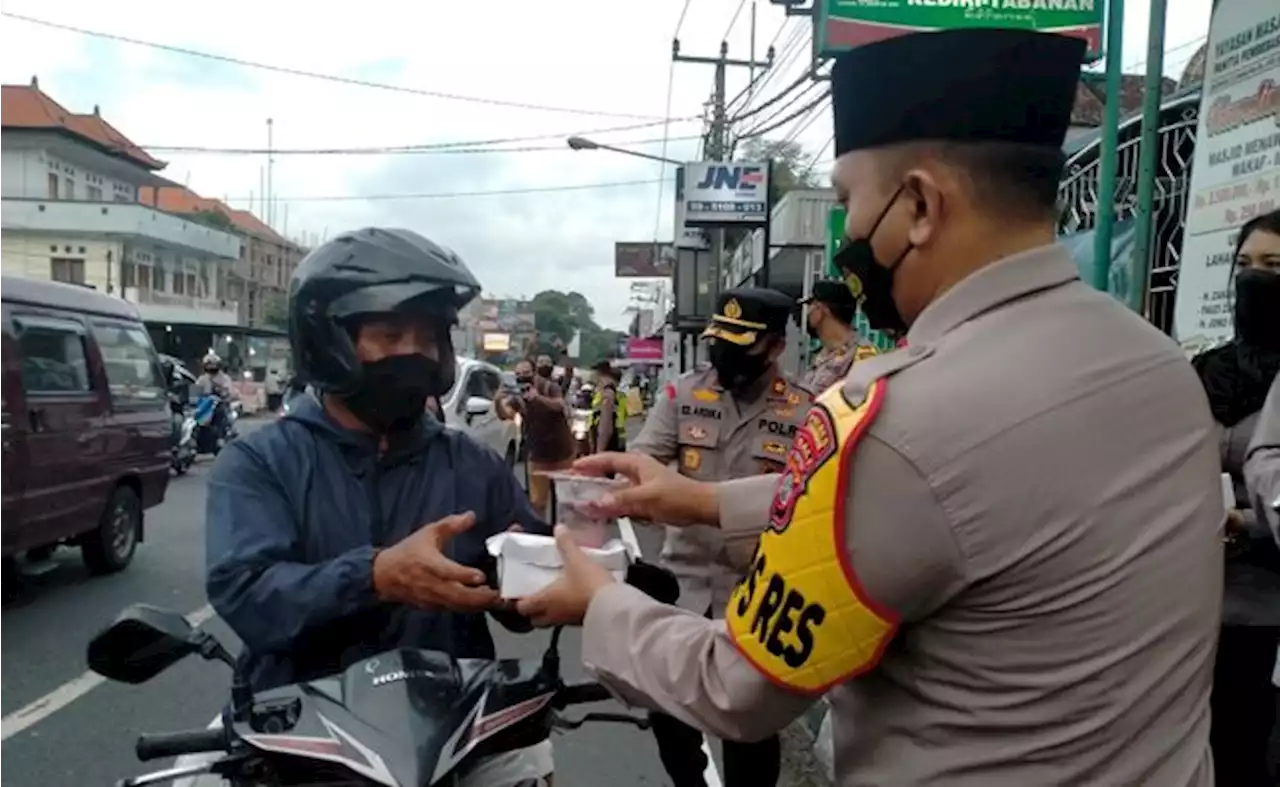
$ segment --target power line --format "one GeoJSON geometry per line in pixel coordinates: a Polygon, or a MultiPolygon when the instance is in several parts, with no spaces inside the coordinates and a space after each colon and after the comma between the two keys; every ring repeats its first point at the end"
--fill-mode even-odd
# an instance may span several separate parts
{"type": "Polygon", "coordinates": [[[556,106],[474,96],[388,84],[254,61],[93,30],[0,10],[2,16],[35,25],[91,37],[236,65],[289,75],[404,94],[408,94],[464,102],[529,110],[602,117],[614,117],[626,119],[663,120],[655,116],[556,106]]]}
{"type": "Polygon", "coordinates": [[[673,38],[678,38],[680,32],[691,4],[691,0],[685,0],[675,28],[673,38]]]}
{"type": "MultiPolygon", "coordinates": [[[[753,129],[771,124],[788,113],[797,105],[812,98],[816,94],[815,89],[820,91],[822,87],[821,83],[810,83],[783,95],[787,96],[786,102],[769,111],[765,117],[756,119],[748,125],[753,129]]],[[[753,136],[757,133],[751,129],[739,135],[746,137],[753,136]]]]}
{"type": "MultiPolygon", "coordinates": [[[[452,192],[364,195],[338,195],[291,197],[274,197],[281,202],[328,202],[418,200],[518,195],[591,190],[629,187],[661,183],[658,179],[641,180],[508,189],[452,192]]],[[[232,197],[227,202],[246,202],[249,197],[232,197]]]]}
{"type": "MultiPolygon", "coordinates": [[[[298,147],[290,148],[270,147],[219,147],[208,145],[142,145],[143,150],[170,152],[210,152],[216,154],[269,155],[304,155],[308,156],[349,155],[417,154],[417,152],[447,152],[453,148],[477,148],[498,145],[509,145],[516,142],[537,142],[543,139],[562,139],[572,135],[568,131],[549,134],[532,134],[522,137],[509,137],[490,139],[457,139],[451,142],[423,142],[418,145],[375,145],[360,147],[298,147]]],[[[600,128],[584,132],[571,132],[587,136],[646,128],[673,123],[688,123],[701,118],[672,118],[670,123],[665,120],[627,125],[616,125],[610,128],[600,128]]],[[[643,145],[647,139],[637,139],[632,145],[643,145]]],[[[563,144],[547,148],[562,148],[563,144]]]]}
{"type": "Polygon", "coordinates": [[[727,40],[738,20],[742,11],[746,4],[746,0],[740,0],[738,5],[729,23],[729,24],[721,38],[721,40],[727,40]]]}
{"type": "Polygon", "coordinates": [[[818,162],[822,157],[826,150],[827,146],[832,145],[835,139],[834,131],[830,138],[821,146],[818,149],[809,161],[803,170],[800,176],[802,180],[809,176],[818,162]]]}
{"type": "Polygon", "coordinates": [[[805,106],[770,125],[763,127],[758,127],[744,134],[739,138],[762,137],[782,127],[813,110],[829,98],[831,93],[829,88],[824,93],[805,106]]]}
{"type": "Polygon", "coordinates": [[[786,87],[758,106],[744,111],[730,119],[730,123],[736,123],[756,115],[762,112],[785,98],[804,83],[808,78],[808,72],[807,71],[786,87]]]}
{"type": "MultiPolygon", "coordinates": [[[[431,148],[426,149],[408,148],[292,149],[276,149],[269,151],[273,155],[324,156],[351,155],[355,156],[366,155],[486,155],[543,152],[567,152],[568,148],[563,143],[507,147],[431,148]]],[[[238,148],[173,147],[152,147],[148,150],[189,155],[265,155],[268,151],[264,149],[238,148]]],[[[701,135],[681,135],[671,137],[621,141],[612,144],[629,147],[655,145],[666,142],[684,142],[702,139],[701,135]]]]}

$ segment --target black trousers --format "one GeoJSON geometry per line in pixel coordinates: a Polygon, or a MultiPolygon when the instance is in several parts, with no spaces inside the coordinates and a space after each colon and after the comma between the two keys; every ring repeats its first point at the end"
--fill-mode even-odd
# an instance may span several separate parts
{"type": "MultiPolygon", "coordinates": [[[[650,719],[663,766],[675,787],[706,787],[703,775],[709,760],[701,748],[703,737],[701,732],[668,715],[652,712],[650,719]]],[[[747,743],[723,741],[724,787],[775,787],[780,776],[781,755],[779,739],[776,735],[759,742],[747,743]]]]}
{"type": "Polygon", "coordinates": [[[1225,626],[1220,631],[1211,701],[1212,724],[1210,737],[1214,760],[1216,783],[1219,787],[1274,787],[1277,783],[1277,763],[1269,755],[1268,748],[1277,719],[1277,690],[1271,682],[1280,636],[1280,627],[1225,626]]]}

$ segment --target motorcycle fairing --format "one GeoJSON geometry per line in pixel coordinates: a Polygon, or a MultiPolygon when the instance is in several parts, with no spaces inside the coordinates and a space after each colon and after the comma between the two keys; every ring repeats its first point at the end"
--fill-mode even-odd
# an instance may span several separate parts
{"type": "Polygon", "coordinates": [[[358,662],[339,676],[258,693],[257,703],[300,701],[298,723],[286,733],[266,733],[255,730],[245,720],[233,724],[237,736],[260,751],[334,763],[386,787],[426,787],[490,754],[534,745],[548,736],[550,705],[556,687],[537,660],[457,660],[441,652],[401,648],[358,662]]]}

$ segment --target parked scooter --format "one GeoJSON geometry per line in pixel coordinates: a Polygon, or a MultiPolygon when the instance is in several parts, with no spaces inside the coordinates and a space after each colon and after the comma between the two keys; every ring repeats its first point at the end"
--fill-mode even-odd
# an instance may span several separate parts
{"type": "MultiPolygon", "coordinates": [[[[566,684],[561,677],[558,647],[560,629],[555,629],[548,649],[540,659],[457,659],[444,652],[402,648],[357,662],[344,671],[324,679],[254,693],[238,669],[235,658],[213,634],[193,629],[182,615],[146,605],[134,605],[88,644],[89,669],[110,680],[141,685],[192,653],[230,665],[234,671],[229,703],[218,727],[139,736],[135,747],[139,761],[204,754],[200,761],[117,782],[122,787],[167,783],[192,777],[213,776],[239,787],[253,785],[378,785],[411,787],[514,787],[542,781],[510,754],[545,742],[553,730],[574,730],[589,721],[620,722],[647,728],[647,717],[596,711],[571,720],[558,712],[572,705],[609,700],[609,691],[593,682],[566,684]]],[[[628,571],[627,582],[666,603],[679,596],[674,576],[654,566],[636,562],[628,571]]]]}

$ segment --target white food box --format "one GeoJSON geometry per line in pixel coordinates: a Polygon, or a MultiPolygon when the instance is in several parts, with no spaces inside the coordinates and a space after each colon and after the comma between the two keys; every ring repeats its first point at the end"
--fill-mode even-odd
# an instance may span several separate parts
{"type": "MultiPolygon", "coordinates": [[[[497,561],[500,595],[505,599],[516,599],[536,594],[559,578],[563,569],[563,561],[553,537],[516,532],[498,534],[486,539],[486,549],[497,561]]],[[[582,548],[583,552],[598,565],[610,572],[616,581],[623,582],[632,557],[622,540],[615,539],[606,543],[600,548],[582,548]]]]}

